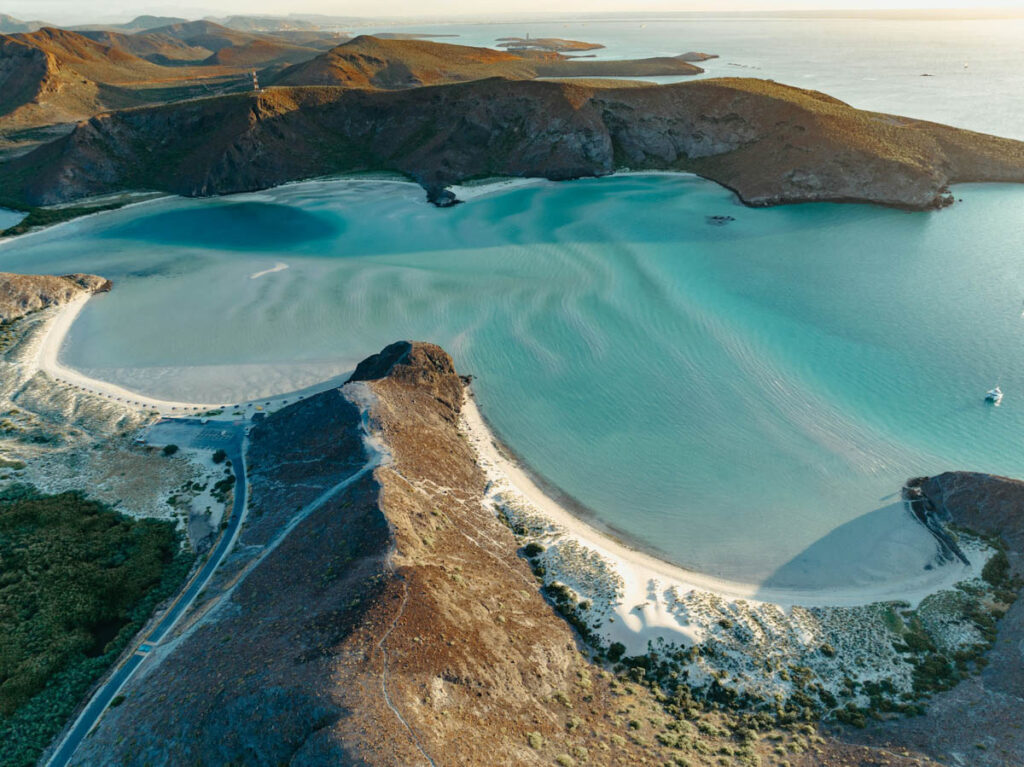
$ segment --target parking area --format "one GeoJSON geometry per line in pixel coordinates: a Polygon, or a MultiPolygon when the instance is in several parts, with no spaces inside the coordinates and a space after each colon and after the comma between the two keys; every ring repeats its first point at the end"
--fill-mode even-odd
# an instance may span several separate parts
{"type": "Polygon", "coordinates": [[[181,448],[190,448],[208,450],[222,449],[230,453],[239,452],[246,425],[244,421],[220,421],[204,423],[198,419],[164,419],[140,432],[139,439],[150,445],[158,447],[173,444],[181,448]]]}

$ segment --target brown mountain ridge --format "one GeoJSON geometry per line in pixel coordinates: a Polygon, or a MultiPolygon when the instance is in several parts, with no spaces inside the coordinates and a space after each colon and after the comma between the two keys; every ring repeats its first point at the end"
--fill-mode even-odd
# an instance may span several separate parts
{"type": "Polygon", "coordinates": [[[346,172],[391,170],[418,181],[437,198],[445,186],[481,177],[542,177],[556,180],[605,175],[628,168],[694,172],[733,189],[747,205],[768,205],[812,201],[858,201],[922,210],[950,203],[949,184],[984,181],[1024,182],[1024,143],[909,119],[857,110],[824,94],[753,79],[715,79],[644,88],[601,87],[555,82],[490,79],[446,86],[385,92],[332,87],[282,88],[101,115],[79,125],[71,134],[0,167],[0,204],[17,207],[51,204],[130,189],[198,196],[257,190],[290,181],[346,172]]]}
{"type": "Polygon", "coordinates": [[[669,57],[637,60],[584,61],[545,51],[503,51],[415,39],[381,38],[363,35],[343,44],[309,61],[284,70],[273,82],[278,85],[327,85],[364,88],[395,89],[469,81],[493,77],[532,79],[539,77],[586,77],[684,75],[700,74],[703,70],[681,59],[669,57]]]}

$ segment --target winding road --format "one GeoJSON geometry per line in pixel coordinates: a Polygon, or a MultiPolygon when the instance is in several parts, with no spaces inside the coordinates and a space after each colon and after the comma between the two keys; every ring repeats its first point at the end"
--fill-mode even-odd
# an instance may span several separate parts
{"type": "Polygon", "coordinates": [[[213,422],[206,424],[194,419],[175,419],[156,423],[149,431],[149,443],[155,445],[170,444],[207,450],[224,449],[228,456],[236,479],[233,505],[228,524],[206,562],[184,588],[153,629],[139,641],[134,652],[116,668],[95,692],[46,763],[47,767],[64,767],[69,764],[77,748],[97,723],[110,704],[147,658],[153,649],[167,637],[198,596],[237,541],[247,510],[248,493],[244,460],[245,422],[213,422]]]}

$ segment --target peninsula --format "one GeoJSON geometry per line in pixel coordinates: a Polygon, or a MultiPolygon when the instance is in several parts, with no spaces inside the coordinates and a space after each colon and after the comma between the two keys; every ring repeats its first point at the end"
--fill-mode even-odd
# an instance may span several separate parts
{"type": "MultiPolygon", "coordinates": [[[[154,190],[193,197],[257,190],[295,180],[362,171],[395,171],[419,182],[435,200],[446,201],[445,187],[480,177],[539,177],[558,180],[611,174],[621,169],[691,171],[732,189],[748,205],[761,206],[813,201],[868,202],[920,211],[950,204],[949,184],[986,181],[1024,182],[1024,143],[920,121],[861,111],[820,93],[753,79],[713,79],[661,86],[623,88],[555,82],[487,79],[473,82],[390,91],[345,87],[276,87],[261,91],[102,114],[77,125],[72,133],[0,166],[0,206],[25,209],[129,190],[154,190]]],[[[286,71],[282,78],[298,77],[300,70],[286,71]]]]}

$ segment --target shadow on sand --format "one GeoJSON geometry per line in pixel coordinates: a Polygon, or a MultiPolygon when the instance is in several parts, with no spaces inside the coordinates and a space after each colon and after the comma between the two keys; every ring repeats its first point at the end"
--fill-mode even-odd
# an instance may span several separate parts
{"type": "Polygon", "coordinates": [[[888,504],[865,514],[833,530],[776,570],[762,583],[761,590],[766,594],[772,590],[785,589],[852,588],[859,586],[881,585],[903,577],[912,577],[933,564],[939,549],[929,532],[910,517],[901,500],[894,500],[888,504]]]}

